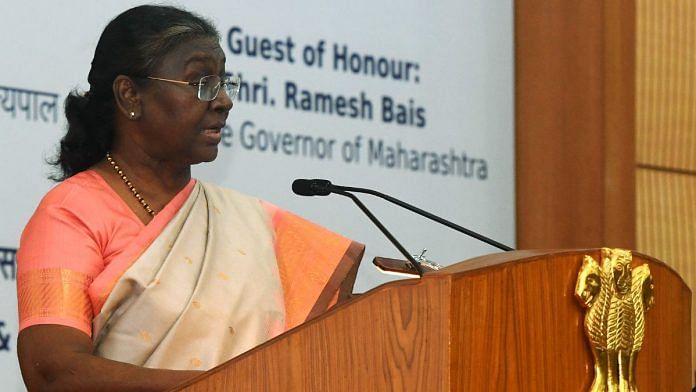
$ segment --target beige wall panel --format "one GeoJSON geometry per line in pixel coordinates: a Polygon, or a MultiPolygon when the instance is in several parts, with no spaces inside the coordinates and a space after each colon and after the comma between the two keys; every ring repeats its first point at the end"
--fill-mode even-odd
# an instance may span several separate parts
{"type": "MultiPolygon", "coordinates": [[[[696,176],[646,169],[639,169],[636,176],[637,196],[637,251],[651,255],[669,264],[682,276],[693,292],[696,287],[696,176]]],[[[696,337],[696,302],[692,300],[692,337],[696,337]]],[[[692,367],[696,362],[696,341],[692,340],[692,367]]],[[[656,298],[656,307],[662,301],[669,301],[669,298],[656,298]]]]}
{"type": "Polygon", "coordinates": [[[643,0],[637,2],[636,23],[636,124],[637,164],[663,167],[690,171],[696,174],[696,0],[643,0]]]}

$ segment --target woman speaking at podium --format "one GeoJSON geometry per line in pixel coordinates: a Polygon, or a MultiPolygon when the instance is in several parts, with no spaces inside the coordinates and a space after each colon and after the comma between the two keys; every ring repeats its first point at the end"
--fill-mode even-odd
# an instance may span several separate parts
{"type": "Polygon", "coordinates": [[[45,196],[23,232],[20,244],[17,282],[20,324],[18,351],[24,381],[30,390],[161,390],[175,385],[225,361],[325,311],[349,291],[364,247],[262,201],[191,178],[191,165],[215,160],[224,125],[241,81],[225,72],[225,59],[216,29],[205,19],[174,7],[142,6],[125,11],[107,25],[97,45],[88,78],[90,91],[70,94],[65,105],[68,127],[55,162],[61,170],[60,183],[45,196]]]}

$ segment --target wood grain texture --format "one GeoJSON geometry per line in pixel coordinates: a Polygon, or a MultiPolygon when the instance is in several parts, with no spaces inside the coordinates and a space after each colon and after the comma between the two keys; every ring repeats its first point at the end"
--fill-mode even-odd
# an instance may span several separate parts
{"type": "MultiPolygon", "coordinates": [[[[696,2],[675,0],[638,0],[637,4],[636,23],[636,45],[637,49],[636,76],[636,104],[637,184],[636,188],[637,206],[637,249],[660,258],[680,272],[690,287],[696,289],[696,72],[696,2]]],[[[692,317],[692,336],[696,336],[696,317],[692,317]]],[[[696,366],[696,340],[692,349],[692,361],[696,366]]]]}
{"type": "Polygon", "coordinates": [[[663,168],[688,170],[696,175],[696,72],[696,2],[677,0],[638,0],[637,5],[637,59],[636,72],[637,162],[663,168]]]}
{"type": "MultiPolygon", "coordinates": [[[[583,331],[583,311],[573,296],[577,273],[585,253],[599,259],[599,249],[557,252],[511,252],[477,258],[471,262],[483,267],[472,269],[466,262],[419,279],[396,282],[379,287],[215,369],[184,387],[186,391],[262,390],[267,391],[499,391],[585,391],[592,381],[591,355],[583,331]]],[[[690,389],[689,334],[677,333],[689,329],[690,292],[678,275],[663,263],[640,255],[634,255],[634,264],[649,263],[655,282],[655,306],[646,316],[647,332],[637,371],[638,387],[644,391],[677,391],[690,389]]]]}
{"type": "MultiPolygon", "coordinates": [[[[637,177],[637,238],[639,249],[643,252],[653,254],[678,271],[692,289],[696,286],[696,176],[673,173],[647,169],[639,169],[637,177]]],[[[696,367],[696,343],[693,339],[696,334],[696,302],[693,302],[691,310],[692,319],[691,328],[692,340],[693,344],[691,354],[692,362],[696,367]]]]}
{"type": "Polygon", "coordinates": [[[263,390],[268,391],[406,391],[447,390],[448,379],[442,377],[435,367],[448,361],[447,325],[449,281],[445,279],[425,285],[412,281],[401,282],[381,287],[331,311],[234,360],[232,367],[222,366],[213,370],[205,383],[192,385],[187,391],[263,390]]]}
{"type": "Polygon", "coordinates": [[[458,278],[462,285],[469,286],[476,293],[472,296],[459,295],[456,302],[462,303],[460,317],[469,314],[485,314],[489,316],[484,326],[462,322],[461,333],[470,335],[465,339],[454,329],[455,341],[463,346],[482,339],[482,334],[489,334],[484,327],[499,331],[496,337],[487,336],[493,346],[485,350],[466,351],[467,362],[471,364],[462,368],[467,370],[460,374],[459,390],[474,390],[476,386],[484,386],[490,390],[504,386],[506,390],[581,390],[587,383],[588,378],[584,366],[592,359],[586,349],[582,329],[582,315],[572,295],[575,277],[574,268],[568,269],[562,268],[559,264],[569,264],[565,259],[547,263],[540,261],[513,266],[507,265],[481,277],[488,281],[486,287],[479,287],[481,282],[467,281],[465,277],[458,278]],[[497,368],[494,380],[488,380],[483,366],[497,368]],[[572,351],[574,358],[567,358],[572,351]],[[567,286],[570,281],[573,287],[567,286]]]}
{"type": "Polygon", "coordinates": [[[621,0],[607,2],[593,1],[573,2],[562,0],[532,0],[515,2],[515,70],[517,229],[518,248],[559,248],[605,246],[631,248],[635,246],[634,224],[634,161],[635,87],[634,2],[621,0]]]}
{"type": "Polygon", "coordinates": [[[635,247],[635,231],[629,228],[635,227],[635,149],[636,109],[634,104],[636,95],[635,87],[636,52],[635,37],[636,21],[635,17],[636,9],[634,0],[603,1],[604,24],[602,66],[604,98],[603,103],[603,151],[602,168],[603,186],[602,225],[603,245],[631,249],[635,247]]]}
{"type": "MultiPolygon", "coordinates": [[[[552,252],[547,255],[533,256],[513,264],[504,264],[481,271],[476,276],[462,275],[453,278],[453,325],[453,344],[464,349],[457,365],[461,370],[452,390],[495,390],[518,391],[542,390],[557,391],[586,391],[592,383],[591,371],[592,361],[583,330],[584,313],[573,296],[576,278],[585,253],[599,259],[599,251],[579,252],[552,252]],[[456,295],[459,283],[463,287],[456,295]],[[476,347],[472,351],[465,347],[476,347]],[[461,311],[457,317],[456,308],[461,311]]],[[[639,357],[638,376],[639,389],[647,391],[686,390],[690,389],[690,362],[688,358],[688,334],[676,333],[689,327],[688,308],[692,295],[675,272],[661,263],[640,255],[634,255],[634,265],[649,263],[655,280],[656,307],[648,312],[646,344],[639,357]]]]}

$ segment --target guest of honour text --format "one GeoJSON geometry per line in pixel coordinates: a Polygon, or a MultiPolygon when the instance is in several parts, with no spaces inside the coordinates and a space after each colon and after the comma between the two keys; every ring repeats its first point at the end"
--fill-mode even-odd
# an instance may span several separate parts
{"type": "MultiPolygon", "coordinates": [[[[337,73],[353,78],[353,86],[365,84],[370,79],[401,85],[419,85],[421,65],[415,61],[396,58],[378,54],[361,53],[352,49],[346,44],[328,42],[324,39],[319,39],[310,43],[299,44],[291,36],[281,37],[267,37],[247,33],[241,26],[233,26],[227,32],[227,48],[233,57],[240,57],[255,61],[274,62],[337,73]]],[[[313,80],[315,86],[323,86],[319,89],[287,79],[283,84],[282,103],[275,102],[279,96],[274,83],[270,89],[268,77],[244,77],[241,72],[237,72],[242,81],[238,99],[243,102],[268,106],[281,106],[286,109],[356,119],[372,121],[377,118],[384,123],[395,125],[422,128],[426,126],[426,109],[411,97],[398,97],[388,94],[379,94],[379,98],[371,97],[362,88],[347,93],[328,92],[335,85],[326,85],[313,80]]]]}

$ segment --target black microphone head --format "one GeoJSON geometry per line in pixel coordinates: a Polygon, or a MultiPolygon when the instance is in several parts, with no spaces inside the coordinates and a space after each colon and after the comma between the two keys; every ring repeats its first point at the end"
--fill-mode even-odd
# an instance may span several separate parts
{"type": "Polygon", "coordinates": [[[314,196],[314,192],[311,188],[311,180],[307,179],[295,179],[292,184],[292,190],[295,194],[303,196],[314,196]]]}
{"type": "Polygon", "coordinates": [[[292,184],[292,189],[295,194],[303,196],[325,196],[330,194],[331,192],[332,185],[330,181],[321,179],[295,179],[292,184]]]}

